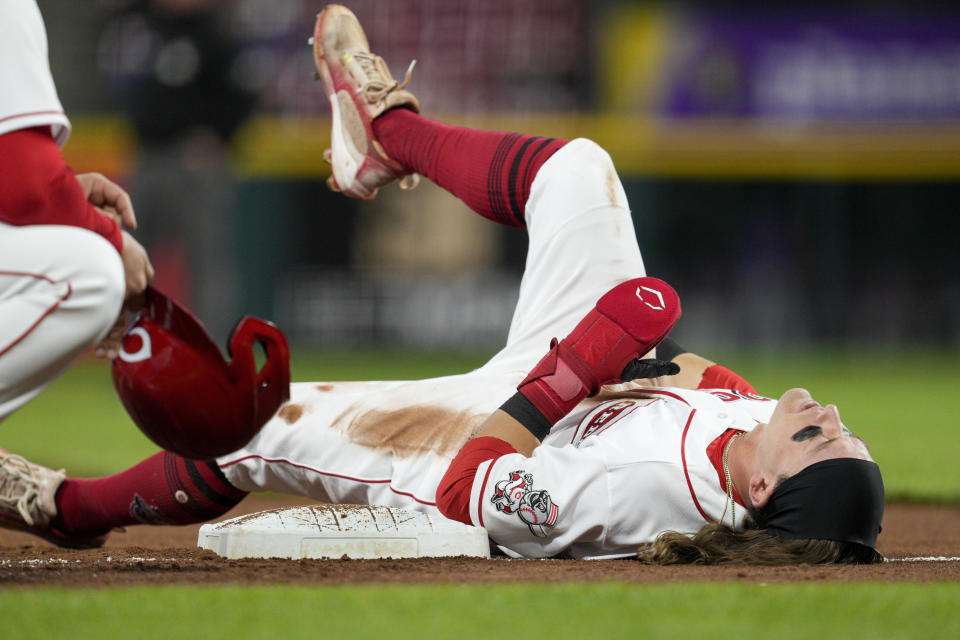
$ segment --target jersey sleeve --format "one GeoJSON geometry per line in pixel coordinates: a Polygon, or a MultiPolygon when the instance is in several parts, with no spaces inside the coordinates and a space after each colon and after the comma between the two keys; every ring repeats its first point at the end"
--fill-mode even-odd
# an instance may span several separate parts
{"type": "Polygon", "coordinates": [[[67,165],[56,143],[42,128],[37,127],[0,134],[0,221],[16,226],[35,225],[66,225],[84,228],[99,234],[111,242],[118,252],[122,251],[122,233],[114,220],[98,212],[86,199],[74,173],[67,165]]]}
{"type": "Polygon", "coordinates": [[[0,63],[0,134],[31,127],[43,126],[60,147],[66,143],[70,129],[70,124],[60,102],[49,66],[47,37],[40,10],[34,0],[3,0],[0,4],[0,63]]]}
{"type": "Polygon", "coordinates": [[[437,508],[446,517],[467,524],[472,524],[469,515],[470,493],[477,468],[484,462],[511,453],[517,453],[516,449],[507,442],[495,437],[479,437],[468,442],[459,452],[451,463],[438,486],[436,497],[437,508]]]}
{"type": "Polygon", "coordinates": [[[604,460],[590,450],[568,447],[539,446],[529,458],[518,453],[507,454],[479,464],[471,489],[469,513],[472,524],[484,527],[493,542],[523,557],[552,557],[576,543],[603,543],[610,511],[607,479],[604,460]]]}

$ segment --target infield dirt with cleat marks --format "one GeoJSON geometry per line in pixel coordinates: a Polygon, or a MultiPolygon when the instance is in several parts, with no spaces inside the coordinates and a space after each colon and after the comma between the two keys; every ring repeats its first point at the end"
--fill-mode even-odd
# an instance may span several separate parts
{"type": "MultiPolygon", "coordinates": [[[[473,559],[464,558],[379,560],[227,560],[196,547],[199,525],[180,527],[132,527],[125,533],[113,533],[102,550],[64,550],[28,535],[0,529],[0,587],[46,586],[93,587],[176,583],[199,584],[314,584],[610,581],[645,582],[720,580],[771,582],[836,581],[960,581],[960,506],[888,504],[878,547],[891,561],[882,565],[845,567],[808,566],[771,568],[743,566],[713,567],[648,567],[629,559],[612,561],[473,559]]],[[[307,501],[268,495],[249,497],[222,519],[271,508],[295,506],[307,501]]]]}

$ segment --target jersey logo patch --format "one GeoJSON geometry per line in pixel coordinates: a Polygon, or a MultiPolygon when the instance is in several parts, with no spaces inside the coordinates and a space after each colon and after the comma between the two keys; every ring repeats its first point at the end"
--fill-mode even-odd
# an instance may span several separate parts
{"type": "Polygon", "coordinates": [[[533,490],[533,475],[522,470],[510,472],[508,478],[496,483],[490,502],[495,506],[498,511],[508,514],[517,514],[521,521],[527,524],[532,534],[538,537],[547,537],[544,527],[553,527],[558,519],[559,508],[552,500],[547,490],[533,490]]]}
{"type": "Polygon", "coordinates": [[[624,400],[622,401],[608,402],[601,410],[592,416],[586,426],[578,429],[575,433],[572,442],[576,447],[587,438],[596,435],[602,432],[638,406],[637,402],[630,400],[624,400]]]}

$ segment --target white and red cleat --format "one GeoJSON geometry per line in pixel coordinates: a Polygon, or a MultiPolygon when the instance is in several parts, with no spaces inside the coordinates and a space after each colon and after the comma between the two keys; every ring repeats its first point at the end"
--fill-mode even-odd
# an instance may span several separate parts
{"type": "Polygon", "coordinates": [[[383,59],[371,53],[364,31],[353,13],[344,6],[333,4],[325,7],[318,15],[313,39],[314,55],[318,78],[322,80],[331,105],[332,117],[331,148],[324,152],[324,159],[331,163],[332,173],[327,186],[353,198],[369,199],[374,198],[380,187],[399,179],[401,188],[414,188],[418,182],[418,176],[390,158],[375,138],[371,122],[390,108],[404,107],[419,113],[419,103],[413,94],[406,90],[414,63],[409,66],[403,83],[396,83],[383,59]]]}
{"type": "Polygon", "coordinates": [[[57,471],[29,462],[22,457],[2,452],[0,456],[0,527],[24,531],[45,539],[61,547],[82,549],[102,547],[108,535],[86,536],[75,536],[66,534],[56,529],[51,523],[57,514],[55,499],[57,490],[66,478],[64,471],[57,471]]]}

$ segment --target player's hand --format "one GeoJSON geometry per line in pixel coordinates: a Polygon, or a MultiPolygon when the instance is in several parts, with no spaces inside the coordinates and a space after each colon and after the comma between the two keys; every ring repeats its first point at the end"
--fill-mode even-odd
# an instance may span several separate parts
{"type": "Polygon", "coordinates": [[[95,348],[94,353],[96,357],[101,358],[112,359],[116,358],[119,353],[121,347],[123,334],[125,330],[127,322],[127,315],[126,308],[122,308],[117,320],[114,325],[108,333],[95,348]]]}
{"type": "Polygon", "coordinates": [[[154,276],[154,270],[146,251],[140,243],[130,234],[126,230],[122,231],[123,243],[121,255],[125,273],[126,287],[125,298],[129,300],[134,296],[141,294],[154,276]]]}
{"type": "Polygon", "coordinates": [[[114,218],[118,223],[130,229],[137,229],[137,224],[135,214],[130,197],[124,189],[99,173],[76,174],[76,179],[80,185],[87,200],[102,213],[114,218]]]}
{"type": "Polygon", "coordinates": [[[658,378],[664,376],[671,376],[679,373],[680,368],[676,363],[658,359],[650,358],[648,359],[635,359],[631,361],[625,366],[621,375],[621,382],[627,382],[638,379],[658,378]]]}

